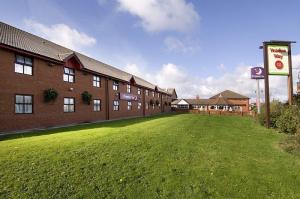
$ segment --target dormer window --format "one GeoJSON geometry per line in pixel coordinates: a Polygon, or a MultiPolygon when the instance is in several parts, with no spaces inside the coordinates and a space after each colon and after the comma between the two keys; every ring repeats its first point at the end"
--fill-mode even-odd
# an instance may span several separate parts
{"type": "Polygon", "coordinates": [[[16,55],[15,66],[15,72],[18,73],[28,75],[32,75],[32,73],[33,63],[32,58],[26,57],[20,55],[16,55]]]}
{"type": "Polygon", "coordinates": [[[145,91],[146,96],[149,96],[149,92],[150,91],[146,90],[145,91]]]}
{"type": "Polygon", "coordinates": [[[64,72],[63,79],[65,82],[69,82],[73,83],[75,80],[75,70],[67,67],[64,67],[64,72]]]}
{"type": "Polygon", "coordinates": [[[152,96],[155,97],[155,93],[156,92],[152,91],[152,96]]]}
{"type": "Polygon", "coordinates": [[[141,88],[138,88],[137,93],[139,95],[141,95],[141,88]]]}

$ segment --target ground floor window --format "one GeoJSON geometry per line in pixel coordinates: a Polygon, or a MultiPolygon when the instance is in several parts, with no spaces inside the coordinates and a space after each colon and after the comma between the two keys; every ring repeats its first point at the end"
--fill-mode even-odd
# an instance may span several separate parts
{"type": "Polygon", "coordinates": [[[155,107],[154,103],[153,105],[152,103],[152,109],[156,108],[155,107]]]}
{"type": "Polygon", "coordinates": [[[140,102],[138,102],[138,109],[141,109],[142,103],[140,102]]]}
{"type": "Polygon", "coordinates": [[[75,98],[66,98],[68,97],[64,98],[64,112],[66,113],[71,112],[75,112],[75,98]]]}
{"type": "Polygon", "coordinates": [[[95,99],[94,101],[93,99],[94,105],[94,111],[100,111],[101,109],[101,100],[99,99],[95,99]]]}
{"type": "Polygon", "coordinates": [[[115,100],[114,102],[113,100],[113,110],[115,111],[119,111],[119,101],[115,100]]]}
{"type": "Polygon", "coordinates": [[[32,114],[33,112],[33,96],[31,95],[15,95],[15,113],[20,114],[32,114]]]}
{"type": "Polygon", "coordinates": [[[148,110],[149,108],[149,104],[147,103],[145,103],[145,109],[148,110]]]}
{"type": "Polygon", "coordinates": [[[132,102],[127,102],[128,106],[127,105],[127,110],[132,110],[132,102]]]}

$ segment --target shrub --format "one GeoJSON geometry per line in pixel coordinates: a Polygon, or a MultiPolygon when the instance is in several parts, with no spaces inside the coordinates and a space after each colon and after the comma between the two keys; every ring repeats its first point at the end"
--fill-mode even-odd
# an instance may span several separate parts
{"type": "Polygon", "coordinates": [[[44,98],[45,102],[55,101],[56,97],[57,99],[58,93],[55,89],[51,88],[50,88],[44,91],[44,98]]]}
{"type": "Polygon", "coordinates": [[[296,94],[294,95],[293,96],[293,104],[298,106],[299,108],[300,106],[300,94],[296,94]]]}
{"type": "Polygon", "coordinates": [[[92,95],[86,91],[85,91],[81,94],[82,96],[82,98],[83,102],[89,105],[90,105],[92,99],[92,95]]]}
{"type": "Polygon", "coordinates": [[[291,134],[296,134],[299,129],[300,115],[299,110],[297,106],[287,106],[282,112],[282,113],[278,118],[276,121],[276,126],[280,131],[281,132],[291,134]]]}
{"type": "Polygon", "coordinates": [[[157,101],[156,99],[156,102],[155,102],[157,106],[160,104],[158,99],[157,101]]]}
{"type": "Polygon", "coordinates": [[[149,102],[151,106],[155,103],[154,102],[153,99],[150,99],[150,102],[149,102]]]}
{"type": "MultiPolygon", "coordinates": [[[[270,127],[274,128],[278,127],[276,125],[277,118],[278,119],[285,107],[286,106],[282,103],[278,101],[272,101],[270,104],[270,127]]],[[[265,109],[265,105],[264,103],[261,107],[261,112],[258,116],[258,120],[261,125],[265,125],[266,123],[265,109]]]]}

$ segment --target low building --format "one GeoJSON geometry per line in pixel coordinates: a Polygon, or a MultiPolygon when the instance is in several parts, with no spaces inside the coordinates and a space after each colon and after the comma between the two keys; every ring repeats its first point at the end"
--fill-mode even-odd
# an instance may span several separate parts
{"type": "Polygon", "coordinates": [[[152,115],[171,111],[171,102],[177,98],[175,89],[163,89],[141,78],[123,71],[87,56],[1,22],[0,24],[0,132],[4,132],[27,129],[51,127],[61,125],[108,120],[132,117],[139,117],[152,115]],[[50,101],[46,96],[51,91],[52,96],[58,93],[57,97],[50,101]],[[88,102],[82,99],[91,96],[88,102]]]}
{"type": "Polygon", "coordinates": [[[191,109],[203,111],[230,111],[237,112],[235,111],[244,112],[249,112],[249,97],[244,96],[235,92],[228,90],[222,92],[215,95],[208,99],[178,99],[172,102],[171,105],[172,108],[178,110],[191,110],[191,109]]]}

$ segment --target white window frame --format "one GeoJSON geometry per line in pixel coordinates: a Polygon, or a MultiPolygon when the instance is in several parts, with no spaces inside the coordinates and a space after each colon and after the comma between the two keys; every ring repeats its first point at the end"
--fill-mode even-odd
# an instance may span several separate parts
{"type": "Polygon", "coordinates": [[[113,103],[113,111],[119,111],[119,107],[120,105],[118,100],[114,100],[113,103]]]}
{"type": "Polygon", "coordinates": [[[119,89],[119,82],[117,81],[113,81],[113,90],[118,91],[119,89]]]}
{"type": "Polygon", "coordinates": [[[96,87],[100,88],[101,86],[101,80],[100,76],[94,75],[93,76],[93,86],[96,87]]]}
{"type": "Polygon", "coordinates": [[[99,99],[94,99],[93,101],[94,105],[93,109],[96,113],[97,112],[101,111],[101,100],[99,99]]]}
{"type": "Polygon", "coordinates": [[[64,113],[70,113],[75,112],[75,98],[73,97],[64,97],[64,113]]]}
{"type": "Polygon", "coordinates": [[[75,81],[75,69],[67,67],[64,67],[64,70],[63,79],[65,82],[74,83],[75,81]]]}
{"type": "Polygon", "coordinates": [[[129,84],[127,84],[127,93],[131,93],[131,85],[129,84]]]}
{"type": "Polygon", "coordinates": [[[16,55],[15,60],[15,73],[17,73],[21,74],[28,75],[32,76],[33,74],[33,60],[32,58],[20,55],[16,55]],[[28,72],[29,71],[31,72],[28,72]]]}

